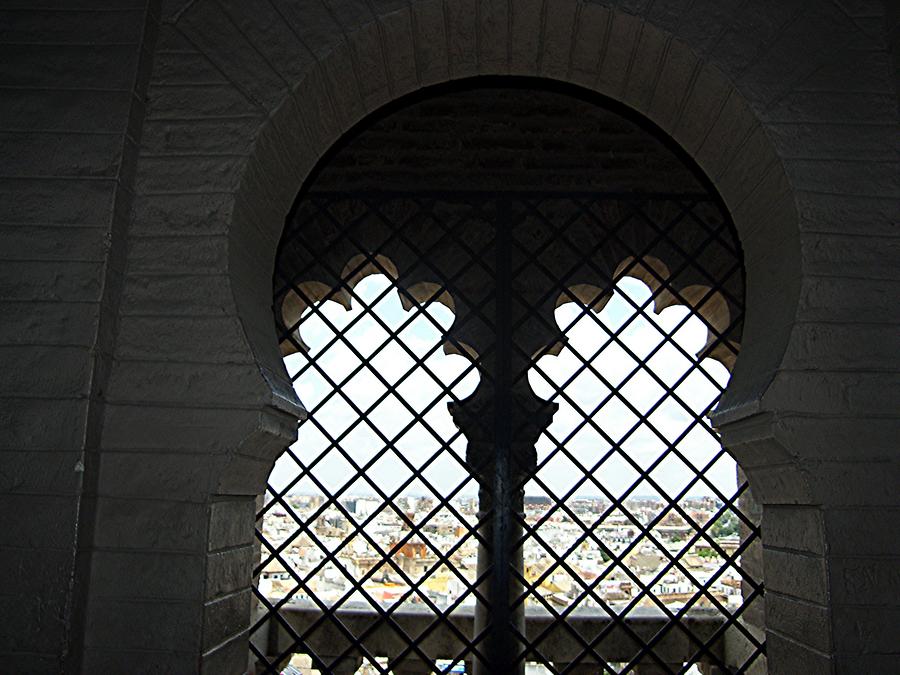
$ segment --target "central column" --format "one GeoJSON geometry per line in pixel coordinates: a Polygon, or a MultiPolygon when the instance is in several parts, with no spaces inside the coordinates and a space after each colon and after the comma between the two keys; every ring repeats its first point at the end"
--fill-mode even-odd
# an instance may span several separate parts
{"type": "Polygon", "coordinates": [[[492,338],[481,342],[490,345],[482,360],[483,379],[474,395],[450,408],[455,422],[467,438],[467,465],[479,484],[479,543],[477,573],[479,580],[474,625],[475,654],[473,658],[475,675],[524,674],[525,611],[523,602],[518,601],[523,591],[522,520],[524,516],[524,483],[536,467],[535,442],[552,417],[557,406],[535,396],[528,384],[526,373],[532,363],[515,344],[514,325],[522,303],[514,300],[514,282],[511,269],[513,224],[508,205],[499,201],[492,265],[494,274],[492,338]]]}

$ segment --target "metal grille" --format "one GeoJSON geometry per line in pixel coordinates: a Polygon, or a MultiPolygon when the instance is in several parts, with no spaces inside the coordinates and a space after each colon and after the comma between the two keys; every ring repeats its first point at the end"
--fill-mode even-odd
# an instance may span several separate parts
{"type": "Polygon", "coordinates": [[[253,632],[268,630],[267,642],[250,645],[264,672],[280,672],[297,653],[319,672],[354,672],[362,663],[372,672],[442,672],[465,665],[467,672],[515,672],[531,661],[554,673],[584,668],[622,673],[646,663],[679,673],[698,663],[723,666],[723,635],[735,632],[747,645],[746,669],[765,648],[739,619],[763,587],[740,567],[740,556],[758,537],[758,527],[738,506],[747,484],[723,486],[713,478],[729,460],[706,419],[728,378],[707,357],[732,364],[740,341],[743,287],[740,251],[725,213],[706,195],[446,193],[310,193],[302,199],[282,238],[275,275],[275,308],[288,369],[310,414],[295,445],[280,460],[258,514],[260,615],[253,632]],[[723,575],[744,584],[740,603],[728,602],[721,592],[723,575]],[[676,604],[658,591],[676,574],[685,587],[676,604]],[[740,542],[712,535],[726,521],[740,523],[740,542]],[[682,333],[701,325],[710,339],[686,346],[682,333]],[[661,564],[649,575],[634,566],[651,551],[661,564]],[[656,335],[648,348],[630,339],[637,326],[656,335]],[[655,443],[652,459],[630,449],[642,437],[655,443]],[[621,521],[631,536],[610,538],[609,520],[621,521]],[[677,429],[659,419],[674,408],[684,423],[677,429]],[[697,627],[698,615],[717,615],[714,631],[697,627]],[[296,607],[313,607],[314,620],[298,622],[296,607]],[[649,612],[658,615],[653,632],[640,627],[649,612]],[[717,569],[691,564],[700,551],[717,569]],[[701,486],[707,511],[692,509],[701,486]],[[601,560],[588,571],[575,561],[601,560]],[[656,314],[671,303],[684,307],[656,314]]]}

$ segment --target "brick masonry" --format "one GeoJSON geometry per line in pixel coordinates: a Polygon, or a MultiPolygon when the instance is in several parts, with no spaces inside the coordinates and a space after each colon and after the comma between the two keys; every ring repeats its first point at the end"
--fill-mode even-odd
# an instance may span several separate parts
{"type": "Polygon", "coordinates": [[[542,0],[204,0],[0,3],[0,162],[0,297],[4,320],[0,326],[0,524],[5,535],[0,555],[0,655],[11,672],[119,672],[135,666],[166,672],[244,672],[253,498],[300,413],[283,371],[272,331],[270,273],[285,214],[320,157],[365,114],[424,86],[476,75],[544,77],[575,84],[630,106],[653,121],[694,159],[722,195],[739,229],[747,261],[748,312],[743,351],[717,422],[763,505],[769,670],[774,673],[887,672],[898,669],[897,640],[885,627],[895,625],[900,596],[896,571],[897,451],[897,168],[897,11],[876,0],[727,2],[542,0]]]}

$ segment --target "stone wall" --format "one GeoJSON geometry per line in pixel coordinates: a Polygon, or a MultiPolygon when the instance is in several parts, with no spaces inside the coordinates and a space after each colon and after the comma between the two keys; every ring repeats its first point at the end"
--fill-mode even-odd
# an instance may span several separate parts
{"type": "Polygon", "coordinates": [[[90,513],[103,406],[116,329],[116,308],[121,292],[134,171],[144,111],[144,95],[160,12],[152,3],[124,0],[101,3],[30,3],[46,9],[5,2],[0,10],[0,156],[3,167],[0,183],[0,361],[0,531],[4,536],[0,553],[0,669],[10,672],[57,672],[83,627],[75,600],[83,567],[76,565],[76,550],[91,548],[90,513]]]}
{"type": "Polygon", "coordinates": [[[626,117],[627,111],[600,97],[585,97],[582,90],[556,85],[553,90],[534,88],[543,84],[525,79],[502,87],[503,79],[484,78],[424,92],[385,108],[349,134],[325,157],[307,185],[310,190],[573,190],[624,192],[706,192],[706,185],[654,131],[626,117]]]}
{"type": "Polygon", "coordinates": [[[621,102],[651,119],[699,164],[732,212],[745,248],[749,309],[744,348],[718,421],[763,507],[769,667],[775,673],[888,672],[897,669],[898,557],[897,385],[897,96],[887,35],[896,42],[896,16],[875,0],[794,1],[500,0],[170,0],[158,8],[139,1],[47,3],[2,9],[0,127],[3,148],[0,300],[3,304],[0,453],[0,520],[5,537],[0,588],[0,655],[11,670],[56,672],[68,653],[70,670],[119,672],[140,663],[146,670],[240,672],[245,668],[253,498],[301,412],[286,381],[271,326],[271,268],[285,215],[319,158],[367,113],[425,86],[478,75],[520,75],[568,82],[621,102]]]}

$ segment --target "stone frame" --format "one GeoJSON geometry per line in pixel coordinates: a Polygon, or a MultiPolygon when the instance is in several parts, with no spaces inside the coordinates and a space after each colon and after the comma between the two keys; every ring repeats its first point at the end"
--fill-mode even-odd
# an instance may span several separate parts
{"type": "MultiPolygon", "coordinates": [[[[848,198],[841,182],[866,195],[851,169],[817,147],[830,148],[826,130],[803,127],[823,104],[797,85],[870,42],[835,5],[822,8],[812,29],[777,14],[800,11],[788,2],[761,21],[713,11],[713,0],[696,2],[687,18],[641,15],[640,3],[569,0],[513,0],[417,0],[413,2],[249,3],[201,1],[179,4],[163,17],[145,113],[112,371],[106,391],[96,497],[86,518],[91,524],[90,576],[77,585],[86,625],[77,658],[85,670],[117,669],[137,650],[169,668],[241,673],[245,666],[254,498],[302,412],[287,381],[271,328],[271,270],[284,216],[319,157],[364,115],[409,92],[445,81],[481,75],[517,75],[565,81],[623,102],[655,123],[691,155],[719,191],[734,219],[746,254],[748,311],[742,353],[716,421],[763,507],[769,663],[774,672],[828,672],[834,667],[833,602],[850,604],[845,562],[826,563],[826,532],[849,511],[821,507],[854,505],[864,484],[885,505],[898,470],[882,455],[861,457],[824,440],[830,434],[847,442],[851,422],[820,420],[848,412],[842,386],[854,386],[863,391],[848,411],[857,415],[890,411],[865,389],[870,382],[841,375],[840,351],[850,337],[813,325],[837,305],[848,322],[859,321],[853,289],[831,285],[815,271],[834,262],[842,245],[836,232],[847,222],[890,221],[877,197],[848,198]],[[855,478],[840,486],[841,475],[863,470],[862,460],[886,462],[881,483],[855,478]],[[716,51],[713,37],[727,30],[726,19],[746,30],[731,30],[734,49],[716,51]]],[[[879,195],[892,189],[888,170],[868,177],[879,195]]],[[[854,74],[837,72],[828,87],[841,78],[851,92],[854,74]]],[[[843,650],[857,643],[844,635],[843,650]]]]}

